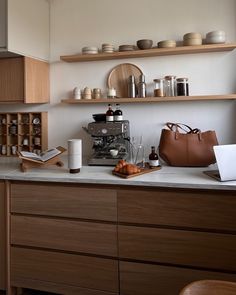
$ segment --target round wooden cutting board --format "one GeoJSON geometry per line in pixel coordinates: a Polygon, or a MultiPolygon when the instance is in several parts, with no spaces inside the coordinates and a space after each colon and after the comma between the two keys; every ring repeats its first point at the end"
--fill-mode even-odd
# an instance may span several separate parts
{"type": "Polygon", "coordinates": [[[129,63],[122,63],[124,64],[120,64],[112,69],[108,76],[107,82],[108,88],[115,88],[116,90],[116,96],[120,98],[127,98],[128,96],[128,86],[129,76],[133,75],[135,78],[135,82],[137,85],[139,78],[139,76],[143,74],[139,67],[133,64],[129,63]]]}

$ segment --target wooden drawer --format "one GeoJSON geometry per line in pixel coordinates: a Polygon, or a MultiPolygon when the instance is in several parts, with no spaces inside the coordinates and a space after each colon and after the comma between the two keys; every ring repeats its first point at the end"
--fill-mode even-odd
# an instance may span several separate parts
{"type": "Polygon", "coordinates": [[[108,224],[102,224],[91,222],[83,222],[75,220],[71,220],[51,218],[45,218],[34,216],[33,217],[12,215],[11,218],[11,244],[23,245],[47,248],[96,254],[110,256],[117,256],[117,229],[116,225],[108,224]]]}
{"type": "Polygon", "coordinates": [[[176,226],[198,228],[236,231],[236,192],[222,191],[203,191],[175,189],[159,189],[141,190],[128,189],[118,191],[118,221],[121,222],[176,226]]]}
{"type": "Polygon", "coordinates": [[[184,268],[171,267],[165,266],[126,262],[120,262],[120,294],[123,295],[171,295],[178,295],[181,289],[186,285],[191,282],[196,280],[207,279],[216,279],[223,280],[236,281],[236,275],[217,272],[213,272],[196,270],[184,268]]]}
{"type": "Polygon", "coordinates": [[[67,217],[112,221],[117,221],[116,190],[107,189],[80,187],[72,185],[48,184],[18,183],[11,183],[11,212],[43,215],[67,217]]]}
{"type": "Polygon", "coordinates": [[[13,247],[11,247],[11,286],[20,286],[27,283],[27,280],[32,281],[32,280],[57,284],[61,284],[63,286],[67,285],[84,288],[100,290],[111,292],[118,292],[118,263],[116,260],[92,257],[54,252],[36,250],[13,247]]]}
{"type": "Polygon", "coordinates": [[[202,267],[210,269],[236,271],[236,236],[229,234],[222,234],[202,232],[177,230],[173,230],[154,228],[149,228],[130,226],[119,226],[118,234],[119,244],[119,254],[121,258],[128,258],[138,260],[149,261],[161,263],[168,263],[172,264],[198,267],[202,267]]]}

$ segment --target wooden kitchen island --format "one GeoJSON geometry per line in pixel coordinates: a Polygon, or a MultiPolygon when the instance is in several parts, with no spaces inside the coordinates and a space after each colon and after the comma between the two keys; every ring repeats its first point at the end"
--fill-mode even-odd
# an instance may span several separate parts
{"type": "Polygon", "coordinates": [[[236,281],[236,182],[218,183],[202,173],[203,168],[178,168],[164,167],[159,171],[129,179],[121,179],[111,174],[111,167],[86,167],[81,168],[81,173],[74,175],[69,174],[66,168],[36,169],[23,173],[17,168],[6,174],[2,180],[6,187],[7,213],[8,285],[8,294],[13,294],[16,288],[29,288],[63,294],[92,295],[110,295],[114,294],[129,295],[176,295],[189,282],[200,279],[219,279],[236,281]]]}

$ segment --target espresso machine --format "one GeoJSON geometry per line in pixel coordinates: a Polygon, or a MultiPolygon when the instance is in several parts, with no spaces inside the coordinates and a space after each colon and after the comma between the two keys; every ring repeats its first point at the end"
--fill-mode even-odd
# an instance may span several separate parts
{"type": "Polygon", "coordinates": [[[94,152],[92,156],[88,161],[88,165],[115,166],[120,159],[128,159],[130,154],[130,128],[128,119],[123,121],[105,122],[104,121],[98,122],[93,122],[89,123],[87,128],[83,128],[91,135],[93,142],[93,148],[94,152]],[[116,155],[115,156],[114,151],[116,151],[116,155]]]}

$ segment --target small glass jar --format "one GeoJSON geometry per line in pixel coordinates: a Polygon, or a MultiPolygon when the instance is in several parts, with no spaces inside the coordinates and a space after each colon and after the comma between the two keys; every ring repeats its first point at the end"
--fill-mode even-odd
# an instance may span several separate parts
{"type": "Polygon", "coordinates": [[[115,98],[116,96],[116,89],[114,88],[108,88],[107,93],[107,98],[115,98]]]}
{"type": "Polygon", "coordinates": [[[176,96],[176,76],[171,75],[169,76],[165,76],[165,96],[176,96]]]}
{"type": "Polygon", "coordinates": [[[154,97],[161,97],[165,96],[164,89],[164,81],[166,81],[162,78],[160,79],[155,79],[153,80],[155,84],[154,89],[154,97]]]}
{"type": "Polygon", "coordinates": [[[189,89],[188,78],[177,78],[176,80],[177,96],[189,96],[189,89]]]}

